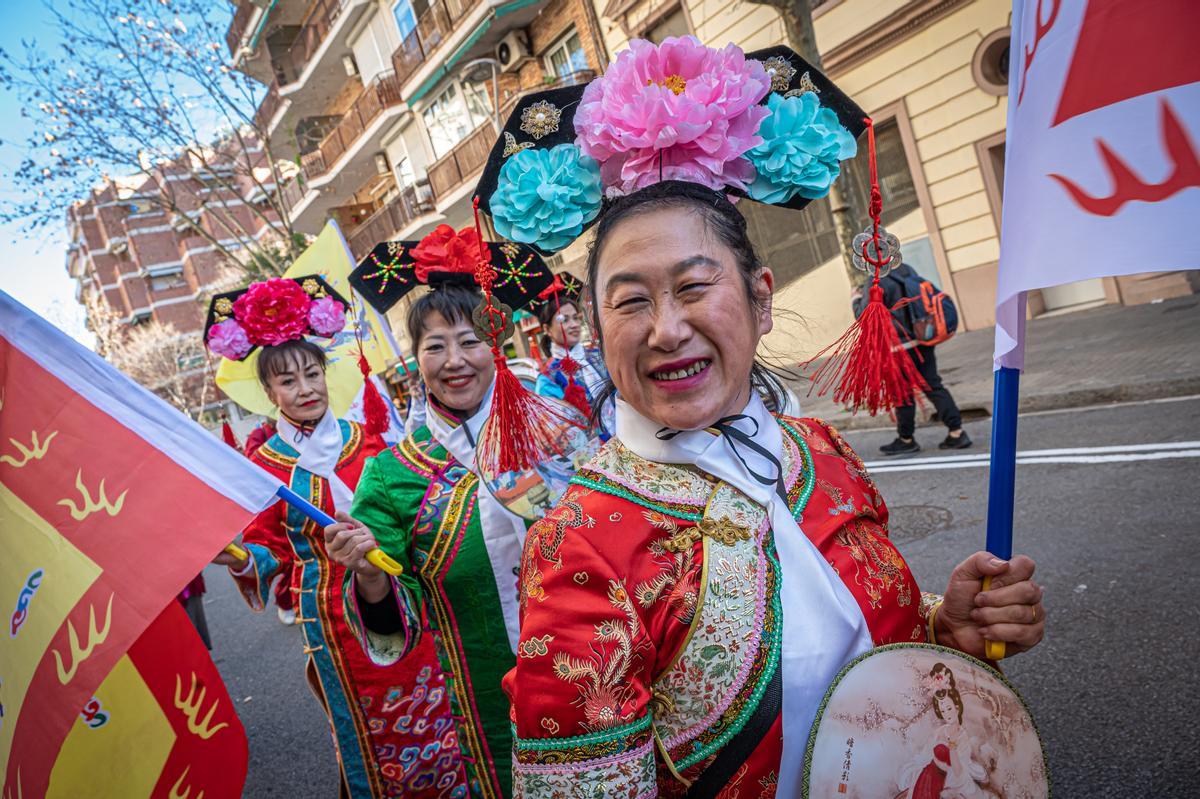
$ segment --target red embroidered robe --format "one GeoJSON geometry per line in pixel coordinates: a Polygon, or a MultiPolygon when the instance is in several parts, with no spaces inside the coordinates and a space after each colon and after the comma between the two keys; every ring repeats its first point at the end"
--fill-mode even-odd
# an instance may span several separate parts
{"type": "MultiPolygon", "coordinates": [[[[460,755],[442,671],[430,636],[403,659],[384,670],[373,663],[356,640],[346,621],[341,591],[346,571],[325,554],[323,529],[281,500],[260,513],[243,532],[243,544],[254,556],[254,568],[235,580],[251,609],[261,611],[269,600],[272,579],[289,565],[309,685],[329,717],[346,797],[362,798],[443,796],[443,775],[461,771],[460,755]]],[[[276,434],[249,457],[331,516],[334,509],[328,481],[297,466],[298,452],[276,434]]],[[[358,423],[340,421],[343,446],[335,474],[353,491],[368,460],[387,447],[380,437],[367,437],[358,423]]]]}
{"type": "MultiPolygon", "coordinates": [[[[505,678],[515,724],[514,795],[533,798],[681,796],[752,716],[778,664],[782,634],[778,564],[765,510],[733,488],[689,467],[653,463],[640,458],[614,439],[578,475],[557,508],[529,531],[521,571],[522,623],[517,665],[505,678]]],[[[920,592],[902,557],[887,538],[887,508],[859,458],[833,428],[817,420],[780,418],[784,441],[784,470],[789,503],[803,530],[855,597],[876,645],[926,640],[920,592]]],[[[782,745],[782,723],[779,717],[723,789],[722,797],[774,797],[782,745]]]]}

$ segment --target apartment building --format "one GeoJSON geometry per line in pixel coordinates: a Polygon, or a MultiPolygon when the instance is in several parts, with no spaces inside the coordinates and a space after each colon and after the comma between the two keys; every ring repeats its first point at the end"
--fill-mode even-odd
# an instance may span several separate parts
{"type": "MultiPolygon", "coordinates": [[[[1011,5],[997,0],[810,0],[824,70],[871,115],[877,126],[878,161],[885,204],[883,223],[901,239],[904,259],[956,298],[966,329],[992,326],[1003,180],[1011,5]]],[[[782,285],[776,304],[801,316],[803,325],[785,316],[767,341],[767,347],[788,360],[808,355],[835,337],[851,320],[847,299],[851,287],[840,259],[829,202],[823,199],[797,215],[747,202],[743,206],[758,244],[782,285]]],[[[652,38],[689,32],[712,46],[733,41],[748,50],[785,42],[784,26],[776,10],[766,5],[720,0],[596,0],[608,50],[615,53],[632,37],[652,38]]],[[[1139,275],[1091,280],[1030,293],[1032,315],[1082,309],[1106,303],[1140,303],[1194,292],[1195,277],[1183,272],[1149,272],[1139,275]]],[[[841,183],[861,212],[866,206],[865,146],[855,162],[845,165],[841,183]]],[[[866,226],[865,214],[855,226],[866,226]]]]}
{"type": "MultiPolygon", "coordinates": [[[[270,85],[256,117],[277,156],[297,159],[299,173],[280,189],[296,230],[315,235],[330,217],[337,220],[355,257],[361,257],[382,239],[418,239],[443,222],[460,228],[472,222],[471,194],[501,123],[522,92],[588,81],[609,59],[591,0],[240,0],[226,38],[236,67],[270,85]]],[[[400,307],[391,319],[397,335],[403,338],[400,307]]]]}

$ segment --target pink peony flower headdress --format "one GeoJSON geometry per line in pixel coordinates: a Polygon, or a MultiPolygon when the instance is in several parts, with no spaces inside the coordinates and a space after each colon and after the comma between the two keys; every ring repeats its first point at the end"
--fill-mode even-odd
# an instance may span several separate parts
{"type": "Polygon", "coordinates": [[[252,284],[245,289],[215,295],[210,302],[205,327],[205,343],[213,353],[232,360],[243,360],[259,346],[273,346],[311,336],[327,338],[334,336],[345,328],[347,302],[318,274],[295,278],[274,278],[252,284]]]}
{"type": "Polygon", "coordinates": [[[636,39],[610,63],[605,73],[587,84],[529,94],[519,99],[490,155],[475,195],[500,234],[549,254],[567,246],[600,216],[604,202],[665,181],[685,181],[719,192],[796,209],[825,194],[840,173],[840,162],[856,154],[856,138],[865,128],[865,115],[845,94],[791,50],[782,46],[748,53],[731,44],[719,49],[706,46],[690,35],[655,43],[636,39]]]}

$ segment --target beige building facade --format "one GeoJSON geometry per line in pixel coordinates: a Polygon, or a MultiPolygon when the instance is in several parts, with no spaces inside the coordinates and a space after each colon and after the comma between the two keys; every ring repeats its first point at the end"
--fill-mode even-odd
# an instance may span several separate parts
{"type": "MultiPolygon", "coordinates": [[[[497,129],[520,93],[588,80],[632,39],[693,34],[711,46],[734,42],[748,51],[784,42],[784,25],[774,7],[735,0],[240,0],[226,40],[238,66],[270,86],[257,114],[277,153],[296,160],[300,173],[282,189],[297,230],[315,235],[330,217],[338,221],[356,258],[382,239],[420,238],[438,224],[469,225],[471,194],[497,129]]],[[[876,123],[885,225],[901,239],[905,260],[957,299],[963,329],[992,325],[1003,179],[1010,4],[1002,0],[810,0],[825,72],[862,105],[876,123]]],[[[764,347],[782,363],[793,364],[833,340],[850,323],[850,281],[842,263],[829,202],[821,199],[800,214],[743,202],[756,244],[777,277],[779,322],[764,347]]],[[[1081,309],[1112,302],[1145,302],[1193,291],[1185,273],[1150,273],[1035,291],[1029,305],[1033,315],[1081,309]]],[[[866,147],[844,167],[840,184],[856,209],[867,207],[866,147]]],[[[552,265],[581,274],[589,236],[554,257],[552,265]]],[[[403,344],[403,307],[395,308],[390,318],[403,344]]]]}
{"type": "MultiPolygon", "coordinates": [[[[995,275],[998,262],[1007,103],[1007,67],[1011,4],[1002,0],[812,0],[812,15],[825,72],[872,116],[876,126],[885,226],[900,237],[905,260],[955,298],[966,330],[994,325],[995,275]]],[[[763,256],[779,277],[777,307],[793,313],[782,315],[766,343],[767,352],[790,364],[830,343],[852,320],[848,299],[851,287],[839,255],[828,201],[819,201],[798,215],[748,203],[743,205],[763,256]]],[[[653,39],[690,32],[714,47],[732,41],[748,51],[784,42],[784,27],[776,10],[765,5],[717,0],[596,0],[609,52],[618,52],[633,36],[653,39]]],[[[1034,315],[1083,309],[1107,303],[1139,303],[1193,292],[1187,272],[1149,272],[1139,275],[1094,280],[1031,293],[1030,312],[1034,315]]],[[[866,206],[865,138],[855,163],[845,165],[841,184],[860,210],[866,206]]]]}

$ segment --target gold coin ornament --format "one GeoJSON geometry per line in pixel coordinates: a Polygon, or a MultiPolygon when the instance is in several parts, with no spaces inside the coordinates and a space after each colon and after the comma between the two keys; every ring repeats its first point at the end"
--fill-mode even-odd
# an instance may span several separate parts
{"type": "MultiPolygon", "coordinates": [[[[509,511],[525,519],[536,520],[546,515],[558,502],[576,471],[593,457],[600,447],[600,442],[589,429],[588,420],[577,410],[568,404],[551,398],[543,397],[547,402],[555,404],[556,413],[544,415],[551,420],[552,428],[541,430],[539,437],[548,443],[551,455],[527,470],[492,473],[481,465],[480,477],[489,492],[509,511]]],[[[487,427],[495,422],[494,416],[486,421],[479,435],[480,441],[487,436],[487,427]]]]}
{"type": "Polygon", "coordinates": [[[1000,673],[987,664],[955,650],[929,644],[892,644],[870,650],[843,669],[826,695],[810,734],[804,770],[803,797],[850,799],[938,799],[942,797],[1019,797],[1023,799],[1049,799],[1050,784],[1042,741],[1029,710],[1013,686],[1000,673]]]}

